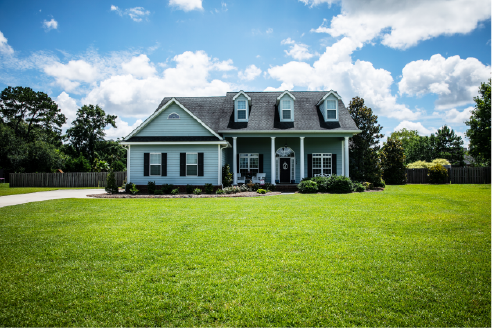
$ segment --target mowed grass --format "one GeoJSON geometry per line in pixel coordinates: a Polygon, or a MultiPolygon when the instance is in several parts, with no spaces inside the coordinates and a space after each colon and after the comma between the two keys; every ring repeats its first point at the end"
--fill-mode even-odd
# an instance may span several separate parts
{"type": "Polygon", "coordinates": [[[252,198],[191,199],[67,199],[1,208],[0,219],[0,325],[5,326],[429,326],[490,326],[491,254],[491,185],[408,185],[389,186],[382,192],[341,195],[288,195],[252,198]]]}
{"type": "Polygon", "coordinates": [[[7,183],[0,183],[0,196],[23,194],[37,192],[57,190],[64,189],[101,189],[103,188],[93,187],[79,187],[75,188],[55,187],[17,187],[9,188],[9,184],[7,183]]]}

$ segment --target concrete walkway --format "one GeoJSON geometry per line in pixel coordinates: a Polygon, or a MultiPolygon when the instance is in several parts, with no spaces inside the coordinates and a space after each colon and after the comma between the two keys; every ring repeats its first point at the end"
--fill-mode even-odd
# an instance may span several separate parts
{"type": "Polygon", "coordinates": [[[22,204],[32,202],[44,201],[48,200],[68,198],[87,198],[87,195],[91,194],[95,194],[106,193],[104,189],[64,189],[60,190],[48,191],[4,196],[0,196],[0,207],[22,204]]]}

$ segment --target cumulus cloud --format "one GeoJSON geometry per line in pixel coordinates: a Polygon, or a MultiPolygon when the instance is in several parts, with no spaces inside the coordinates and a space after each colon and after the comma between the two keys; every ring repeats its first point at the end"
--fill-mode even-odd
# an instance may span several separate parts
{"type": "MultiPolygon", "coordinates": [[[[169,5],[175,7],[184,11],[201,10],[203,10],[202,4],[202,0],[169,0],[169,5]]],[[[227,6],[222,5],[223,8],[227,6]]]]}
{"type": "Polygon", "coordinates": [[[91,82],[96,80],[98,76],[97,69],[90,64],[83,60],[74,60],[64,64],[57,62],[44,66],[43,70],[46,74],[55,78],[57,84],[59,85],[67,91],[73,91],[79,87],[81,82],[91,82]]]}
{"type": "Polygon", "coordinates": [[[45,20],[43,22],[43,28],[46,30],[44,31],[49,31],[53,29],[57,29],[58,27],[58,22],[54,19],[53,18],[49,21],[45,20]]]}
{"type": "Polygon", "coordinates": [[[287,39],[281,41],[281,44],[286,45],[290,45],[290,50],[284,50],[287,55],[292,57],[297,60],[306,60],[311,58],[315,55],[309,53],[308,46],[300,43],[298,44],[293,40],[291,38],[287,38],[287,39]]]}
{"type": "Polygon", "coordinates": [[[125,137],[128,135],[141,124],[142,124],[143,120],[139,119],[135,121],[134,125],[129,125],[129,123],[123,120],[119,117],[117,117],[115,121],[117,128],[114,128],[111,126],[105,130],[106,135],[106,139],[112,139],[117,140],[115,139],[125,137]]]}
{"type": "Polygon", "coordinates": [[[150,59],[145,54],[141,54],[140,56],[134,57],[128,62],[122,63],[122,68],[124,72],[132,75],[138,78],[144,78],[152,76],[156,74],[157,72],[153,64],[150,63],[150,59]]]}
{"type": "Polygon", "coordinates": [[[243,80],[250,81],[255,79],[255,78],[261,74],[262,70],[254,65],[255,64],[253,64],[249,66],[242,72],[243,71],[238,72],[238,77],[243,80]]]}
{"type": "Polygon", "coordinates": [[[77,104],[76,100],[70,97],[70,95],[63,91],[60,95],[53,99],[58,106],[61,111],[67,118],[67,119],[66,123],[62,126],[62,130],[66,132],[66,129],[71,127],[71,122],[76,119],[76,117],[77,111],[79,107],[77,104]]]}
{"type": "Polygon", "coordinates": [[[429,136],[431,133],[435,133],[438,129],[432,128],[428,129],[423,126],[421,122],[414,122],[406,121],[406,120],[401,122],[395,127],[394,131],[397,131],[402,129],[405,128],[408,130],[416,130],[421,135],[425,135],[429,136]]]}
{"type": "Polygon", "coordinates": [[[7,39],[0,30],[0,53],[6,55],[12,55],[14,52],[13,48],[9,45],[8,44],[7,39]]]}
{"type": "Polygon", "coordinates": [[[132,20],[136,22],[140,22],[150,14],[150,11],[146,10],[142,7],[136,7],[123,10],[122,10],[117,6],[111,5],[111,11],[114,11],[121,16],[128,15],[132,20]]]}
{"type": "Polygon", "coordinates": [[[461,111],[461,112],[454,108],[445,112],[445,121],[448,123],[453,123],[461,125],[465,125],[464,122],[469,120],[471,116],[473,108],[475,107],[468,107],[461,111]]]}
{"type": "MultiPolygon", "coordinates": [[[[468,33],[475,29],[481,21],[491,18],[491,2],[487,0],[470,1],[466,0],[436,0],[432,1],[422,0],[413,1],[385,0],[362,1],[356,0],[341,0],[342,13],[332,18],[330,22],[326,19],[321,26],[312,32],[327,33],[334,37],[346,36],[361,42],[367,42],[377,38],[381,38],[381,43],[392,48],[403,49],[416,45],[418,42],[442,35],[463,34],[468,33]]],[[[300,0],[306,4],[313,6],[324,2],[329,4],[333,1],[311,0],[300,0]]]]}
{"type": "Polygon", "coordinates": [[[483,64],[475,58],[462,59],[458,56],[454,56],[445,58],[439,54],[431,56],[430,60],[423,60],[413,61],[409,63],[403,68],[401,81],[399,83],[399,90],[400,94],[416,95],[419,96],[431,93],[439,95],[436,104],[436,109],[440,110],[469,104],[473,102],[473,97],[477,95],[479,85],[490,77],[491,67],[483,64]]]}

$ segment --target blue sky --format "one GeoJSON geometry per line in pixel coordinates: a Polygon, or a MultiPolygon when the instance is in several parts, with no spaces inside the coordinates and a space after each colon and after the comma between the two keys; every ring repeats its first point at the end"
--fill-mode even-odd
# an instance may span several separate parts
{"type": "Polygon", "coordinates": [[[75,118],[76,110],[84,104],[98,104],[107,112],[118,116],[118,129],[108,129],[107,134],[110,138],[123,137],[154,111],[164,96],[223,96],[227,91],[320,90],[337,90],[347,105],[354,96],[362,97],[377,115],[386,135],[399,128],[417,129],[424,136],[447,124],[463,137],[479,84],[491,77],[491,0],[390,1],[386,0],[359,1],[353,0],[216,1],[212,0],[143,1],[0,1],[0,89],[10,86],[24,86],[48,93],[58,104],[69,120],[65,127],[75,118]]]}

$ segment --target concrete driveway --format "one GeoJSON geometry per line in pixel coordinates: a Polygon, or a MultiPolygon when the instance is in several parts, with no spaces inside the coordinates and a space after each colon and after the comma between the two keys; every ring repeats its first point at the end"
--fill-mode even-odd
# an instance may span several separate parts
{"type": "Polygon", "coordinates": [[[0,196],[0,207],[22,204],[32,202],[44,201],[48,200],[68,198],[87,198],[87,195],[92,194],[96,194],[105,193],[105,189],[64,189],[60,190],[48,191],[16,195],[0,196]]]}

